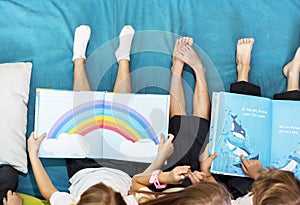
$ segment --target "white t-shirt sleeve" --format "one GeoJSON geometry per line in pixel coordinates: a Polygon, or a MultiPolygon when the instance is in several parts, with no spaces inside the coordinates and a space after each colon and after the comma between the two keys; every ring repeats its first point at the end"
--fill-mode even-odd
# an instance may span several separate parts
{"type": "Polygon", "coordinates": [[[56,192],[52,194],[50,198],[50,204],[53,205],[69,205],[77,203],[75,202],[70,194],[65,192],[56,192]]]}
{"type": "Polygon", "coordinates": [[[253,198],[250,193],[242,197],[240,197],[235,200],[231,200],[231,205],[253,205],[253,198]]]}
{"type": "Polygon", "coordinates": [[[127,195],[129,196],[124,197],[124,199],[127,205],[138,205],[136,198],[132,195],[127,195]]]}

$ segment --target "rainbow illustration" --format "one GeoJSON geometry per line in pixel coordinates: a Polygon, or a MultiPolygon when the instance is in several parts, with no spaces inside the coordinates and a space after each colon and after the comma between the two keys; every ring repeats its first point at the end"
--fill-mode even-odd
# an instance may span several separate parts
{"type": "Polygon", "coordinates": [[[133,109],[127,106],[123,105],[119,103],[106,101],[102,100],[95,100],[82,104],[71,109],[62,115],[56,122],[52,127],[49,132],[47,138],[52,138],[56,139],[62,133],[74,134],[76,133],[84,136],[93,131],[99,129],[105,129],[110,130],[117,133],[125,138],[130,141],[135,142],[141,139],[151,139],[156,144],[160,143],[159,142],[155,133],[151,125],[140,113],[133,109]]]}

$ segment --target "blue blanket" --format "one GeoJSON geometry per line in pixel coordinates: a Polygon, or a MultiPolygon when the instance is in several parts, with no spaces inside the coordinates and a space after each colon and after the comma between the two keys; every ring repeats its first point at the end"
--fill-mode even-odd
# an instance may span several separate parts
{"type": "MultiPolygon", "coordinates": [[[[255,37],[255,43],[252,54],[250,81],[260,86],[263,96],[272,97],[274,93],[285,91],[286,86],[286,80],[282,74],[282,67],[291,60],[300,42],[300,1],[296,0],[275,1],[267,0],[263,1],[223,0],[210,1],[200,0],[175,0],[170,1],[148,0],[112,0],[108,1],[82,0],[63,1],[59,0],[45,0],[41,1],[31,0],[0,1],[1,18],[0,41],[0,63],[23,61],[31,61],[33,65],[28,112],[28,123],[27,136],[32,132],[34,121],[35,89],[41,87],[61,89],[72,89],[73,75],[72,51],[74,30],[78,25],[85,24],[90,26],[92,30],[91,38],[87,51],[87,71],[93,89],[112,91],[116,75],[117,67],[114,51],[118,44],[118,36],[120,31],[125,24],[131,24],[136,31],[132,49],[131,64],[131,70],[133,74],[133,88],[136,93],[168,93],[170,78],[170,71],[173,47],[175,40],[180,36],[193,36],[195,43],[194,47],[203,60],[207,70],[208,83],[210,92],[221,90],[228,91],[230,83],[236,80],[235,50],[237,40],[242,37],[255,37]]],[[[64,160],[52,159],[44,159],[43,162],[54,184],[59,190],[66,191],[69,184],[64,160]]],[[[18,191],[35,196],[40,196],[31,171],[26,175],[20,175],[18,191]]],[[[194,78],[191,69],[187,67],[184,72],[185,88],[187,92],[187,99],[191,99],[194,82],[194,78]]],[[[189,113],[191,110],[191,100],[187,100],[189,113]]]]}

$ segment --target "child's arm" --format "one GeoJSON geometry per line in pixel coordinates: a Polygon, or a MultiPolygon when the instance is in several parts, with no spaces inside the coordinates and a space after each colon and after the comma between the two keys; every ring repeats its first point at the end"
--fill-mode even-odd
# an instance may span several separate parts
{"type": "MultiPolygon", "coordinates": [[[[148,187],[154,183],[152,181],[152,184],[150,178],[155,181],[159,183],[160,185],[169,184],[180,184],[189,174],[190,170],[190,166],[177,166],[172,170],[167,172],[159,171],[157,170],[153,172],[141,173],[134,176],[133,175],[132,182],[132,189],[134,190],[138,190],[142,188],[143,187],[148,187]]],[[[159,188],[158,185],[157,188],[159,188]]]]}
{"type": "Polygon", "coordinates": [[[44,168],[38,156],[38,152],[40,145],[41,141],[46,137],[46,134],[44,134],[37,139],[34,136],[34,131],[30,136],[27,142],[28,142],[28,151],[31,164],[36,182],[38,186],[40,192],[45,199],[49,201],[51,196],[53,193],[58,191],[54,186],[52,182],[44,168]]]}
{"type": "Polygon", "coordinates": [[[174,136],[171,134],[167,135],[169,136],[168,141],[164,142],[164,136],[162,133],[160,143],[158,149],[157,157],[156,158],[152,163],[144,172],[145,173],[150,173],[150,174],[155,170],[161,169],[165,162],[168,158],[173,153],[174,149],[173,143],[174,136]]]}
{"type": "MultiPolygon", "coordinates": [[[[203,152],[200,156],[199,158],[200,164],[200,170],[205,173],[205,178],[198,181],[215,182],[216,182],[215,178],[211,175],[210,170],[213,160],[217,157],[217,153],[215,153],[211,155],[209,155],[209,149],[208,144],[207,144],[204,151],[203,152]]],[[[197,180],[192,180],[190,176],[190,178],[191,180],[194,185],[193,181],[196,181],[197,183],[197,180]]],[[[192,174],[191,176],[193,176],[192,174]]]]}

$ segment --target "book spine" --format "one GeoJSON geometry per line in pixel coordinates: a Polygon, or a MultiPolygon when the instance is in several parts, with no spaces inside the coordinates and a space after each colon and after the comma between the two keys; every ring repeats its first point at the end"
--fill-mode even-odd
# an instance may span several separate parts
{"type": "Polygon", "coordinates": [[[212,122],[212,126],[211,133],[212,131],[211,144],[211,153],[212,155],[215,151],[215,147],[217,131],[218,122],[219,106],[220,97],[220,93],[213,93],[213,97],[212,112],[211,117],[212,115],[211,124],[212,122]]]}

